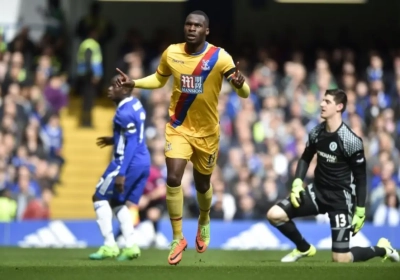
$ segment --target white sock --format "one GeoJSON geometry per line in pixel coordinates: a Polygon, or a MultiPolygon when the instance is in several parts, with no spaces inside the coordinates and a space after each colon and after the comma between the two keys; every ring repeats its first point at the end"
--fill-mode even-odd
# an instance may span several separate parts
{"type": "Polygon", "coordinates": [[[103,234],[104,240],[104,245],[109,246],[115,246],[116,242],[114,237],[112,225],[112,221],[113,213],[108,201],[104,200],[100,201],[98,201],[94,202],[94,207],[97,217],[97,222],[99,226],[102,236],[103,234]]]}
{"type": "Polygon", "coordinates": [[[125,206],[120,206],[113,209],[120,224],[120,228],[123,236],[125,239],[126,244],[126,248],[128,248],[132,247],[135,243],[134,236],[134,232],[133,219],[131,213],[128,208],[128,207],[124,205],[125,206]]]}

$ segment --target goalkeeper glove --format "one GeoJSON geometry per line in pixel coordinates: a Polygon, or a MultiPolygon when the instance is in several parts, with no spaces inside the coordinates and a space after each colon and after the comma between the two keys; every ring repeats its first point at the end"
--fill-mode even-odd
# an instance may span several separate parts
{"type": "Polygon", "coordinates": [[[352,220],[352,232],[353,232],[352,236],[354,236],[360,231],[364,224],[365,220],[365,207],[356,207],[355,213],[352,220]]]}
{"type": "Polygon", "coordinates": [[[298,178],[294,180],[292,184],[292,189],[290,195],[290,200],[293,206],[293,207],[298,208],[302,202],[302,199],[304,195],[303,181],[299,178],[298,178]]]}

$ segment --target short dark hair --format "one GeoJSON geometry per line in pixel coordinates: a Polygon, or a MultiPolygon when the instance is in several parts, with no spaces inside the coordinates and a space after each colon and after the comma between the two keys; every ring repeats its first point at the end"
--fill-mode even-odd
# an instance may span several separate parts
{"type": "Polygon", "coordinates": [[[342,107],[341,113],[342,113],[346,110],[347,102],[347,95],[344,90],[340,89],[328,89],[330,90],[326,90],[325,95],[329,95],[333,96],[333,98],[336,104],[343,104],[343,109],[342,107]]]}
{"type": "MultiPolygon", "coordinates": [[[[114,76],[111,79],[111,85],[114,85],[119,78],[121,76],[118,74],[114,76]]],[[[123,92],[124,95],[129,96],[131,91],[132,90],[130,90],[126,88],[122,88],[123,92]]]]}
{"type": "Polygon", "coordinates": [[[209,24],[209,18],[206,13],[200,10],[196,10],[192,12],[188,15],[200,15],[204,17],[205,19],[205,21],[208,28],[209,24]]]}

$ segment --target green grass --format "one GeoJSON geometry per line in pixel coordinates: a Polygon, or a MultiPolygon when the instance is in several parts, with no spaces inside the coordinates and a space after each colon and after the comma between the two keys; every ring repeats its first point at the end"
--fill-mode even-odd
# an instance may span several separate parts
{"type": "Polygon", "coordinates": [[[151,250],[143,250],[141,259],[125,262],[117,262],[116,260],[90,261],[87,256],[95,250],[91,249],[32,249],[0,248],[0,280],[33,279],[48,280],[66,280],[89,279],[100,280],[104,279],[111,280],[138,279],[142,280],[165,279],[182,280],[209,279],[253,280],[257,279],[270,280],[275,279],[279,280],[288,279],[299,280],[304,279],[308,280],[315,279],[321,280],[336,279],[342,280],[371,279],[389,280],[400,279],[400,263],[393,263],[389,261],[382,263],[380,257],[365,263],[349,264],[335,264],[330,262],[330,251],[319,251],[315,257],[302,260],[296,263],[285,264],[278,262],[286,252],[280,251],[231,251],[209,250],[203,254],[199,254],[191,249],[185,252],[181,263],[177,266],[170,266],[167,262],[167,251],[151,250]]]}

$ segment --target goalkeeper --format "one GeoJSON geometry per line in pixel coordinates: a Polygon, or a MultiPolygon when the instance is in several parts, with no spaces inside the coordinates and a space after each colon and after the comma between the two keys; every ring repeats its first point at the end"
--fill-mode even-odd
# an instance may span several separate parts
{"type": "Polygon", "coordinates": [[[316,255],[316,248],[305,240],[296,227],[292,220],[294,218],[328,213],[331,227],[332,245],[332,261],[337,262],[361,262],[376,257],[388,258],[393,261],[399,261],[399,255],[387,239],[381,237],[376,246],[366,247],[350,247],[350,238],[358,233],[363,226],[365,219],[365,204],[367,195],[366,180],[366,162],[364,154],[363,142],[342,120],[342,113],[346,110],[347,98],[346,93],[339,89],[327,90],[320,105],[321,109],[321,117],[324,121],[311,130],[307,144],[297,166],[291,192],[290,197],[280,202],[268,211],[267,218],[278,230],[295,244],[296,248],[290,253],[282,258],[281,262],[294,262],[304,257],[310,257],[316,255]],[[317,154],[317,163],[314,173],[314,182],[306,187],[303,187],[303,180],[307,172],[309,165],[315,154],[317,154]]]}

